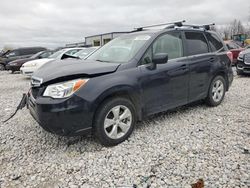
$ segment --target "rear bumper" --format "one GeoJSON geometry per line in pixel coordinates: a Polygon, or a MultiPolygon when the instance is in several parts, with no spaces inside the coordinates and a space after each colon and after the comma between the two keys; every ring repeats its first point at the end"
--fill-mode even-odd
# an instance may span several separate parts
{"type": "Polygon", "coordinates": [[[88,102],[75,95],[73,95],[66,99],[54,99],[46,97],[39,97],[35,100],[31,93],[28,93],[28,108],[30,112],[33,117],[39,124],[43,128],[47,131],[56,134],[66,136],[73,136],[90,134],[92,131],[92,125],[93,113],[89,111],[90,107],[88,102]]]}

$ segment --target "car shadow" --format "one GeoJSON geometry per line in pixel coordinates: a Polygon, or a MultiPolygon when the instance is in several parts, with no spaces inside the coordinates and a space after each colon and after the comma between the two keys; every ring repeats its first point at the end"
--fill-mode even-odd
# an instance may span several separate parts
{"type": "MultiPolygon", "coordinates": [[[[55,137],[57,140],[57,147],[60,148],[64,148],[65,151],[72,151],[72,150],[76,151],[80,153],[91,152],[96,152],[100,151],[104,148],[93,135],[84,136],[70,137],[60,136],[49,133],[44,130],[43,129],[41,137],[49,137],[55,141],[55,137]]],[[[146,127],[151,126],[153,122],[155,122],[162,121],[166,116],[171,117],[177,116],[180,113],[185,113],[189,111],[191,109],[199,107],[209,108],[204,103],[204,101],[198,101],[190,104],[179,107],[163,112],[150,116],[144,120],[140,122],[138,122],[135,128],[136,131],[143,131],[142,129],[146,127]]]]}
{"type": "Polygon", "coordinates": [[[170,117],[174,117],[181,113],[182,114],[183,114],[191,110],[191,109],[200,107],[205,108],[210,108],[204,104],[204,100],[199,100],[201,101],[198,101],[182,106],[162,112],[152,115],[146,118],[146,119],[142,121],[137,123],[136,129],[141,129],[148,126],[152,126],[150,125],[152,122],[156,122],[164,120],[167,117],[172,118],[170,117]]]}

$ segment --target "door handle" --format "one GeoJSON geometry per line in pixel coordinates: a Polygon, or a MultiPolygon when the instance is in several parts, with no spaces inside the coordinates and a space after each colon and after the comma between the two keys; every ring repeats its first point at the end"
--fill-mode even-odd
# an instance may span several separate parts
{"type": "Polygon", "coordinates": [[[182,70],[186,70],[188,68],[187,64],[184,64],[180,66],[181,71],[182,70]]]}
{"type": "Polygon", "coordinates": [[[214,62],[215,60],[214,56],[213,58],[212,56],[209,60],[209,62],[214,62]]]}

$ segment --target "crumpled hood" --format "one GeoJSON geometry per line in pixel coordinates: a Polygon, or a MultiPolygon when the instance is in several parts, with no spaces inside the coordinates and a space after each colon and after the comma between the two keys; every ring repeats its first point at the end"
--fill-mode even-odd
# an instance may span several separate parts
{"type": "Polygon", "coordinates": [[[60,78],[72,76],[82,75],[83,76],[89,76],[98,74],[102,74],[114,72],[116,71],[120,64],[116,63],[107,63],[90,60],[89,60],[68,59],[64,60],[58,60],[52,61],[39,68],[38,70],[34,72],[33,77],[39,78],[43,80],[43,83],[60,78]]]}
{"type": "Polygon", "coordinates": [[[39,67],[45,64],[45,63],[49,63],[47,62],[54,60],[49,58],[45,58],[43,59],[38,59],[30,61],[27,62],[23,64],[24,68],[26,66],[34,65],[33,66],[39,67]]]}

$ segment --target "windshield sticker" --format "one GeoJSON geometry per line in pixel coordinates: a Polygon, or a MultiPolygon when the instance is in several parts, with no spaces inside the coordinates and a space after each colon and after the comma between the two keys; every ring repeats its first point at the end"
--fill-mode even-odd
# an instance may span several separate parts
{"type": "Polygon", "coordinates": [[[142,36],[138,36],[133,40],[149,40],[151,37],[147,35],[140,35],[142,36]]]}

